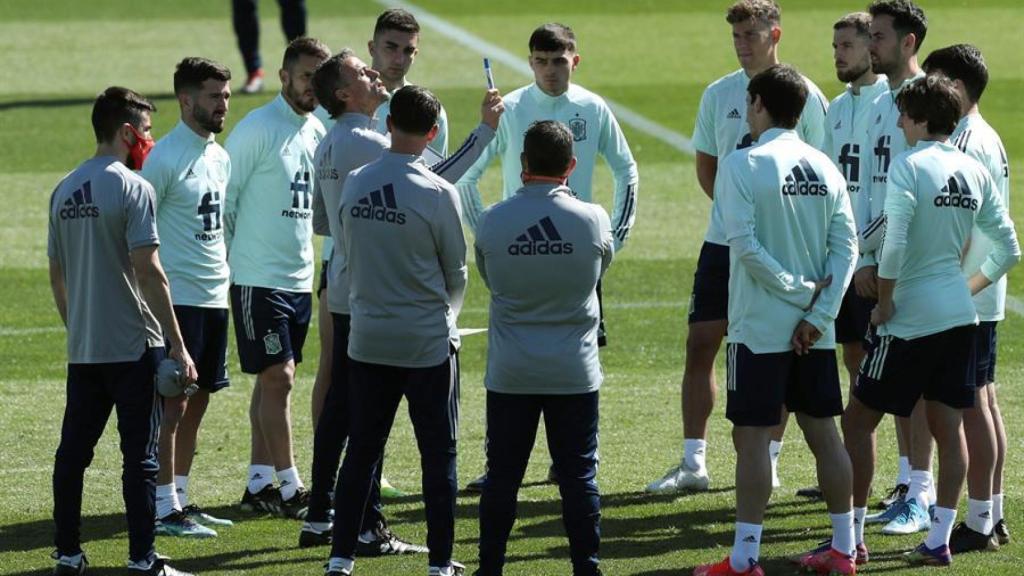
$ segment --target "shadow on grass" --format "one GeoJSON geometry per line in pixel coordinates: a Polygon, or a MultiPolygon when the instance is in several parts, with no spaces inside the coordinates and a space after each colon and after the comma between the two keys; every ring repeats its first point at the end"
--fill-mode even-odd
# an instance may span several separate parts
{"type": "MultiPolygon", "coordinates": [[[[283,548],[268,547],[256,549],[240,550],[207,556],[202,556],[169,560],[168,564],[177,569],[192,572],[200,573],[204,571],[223,569],[228,565],[231,570],[237,570],[243,573],[255,573],[261,568],[272,566],[278,567],[289,564],[302,565],[301,572],[308,572],[309,559],[297,558],[293,560],[283,559],[277,556],[258,561],[238,562],[240,559],[278,552],[283,548]]],[[[123,576],[127,571],[123,566],[115,567],[105,567],[89,565],[86,574],[101,576],[123,576]]],[[[53,574],[51,568],[36,570],[24,571],[10,573],[10,576],[41,576],[53,574]]]]}
{"type": "MultiPolygon", "coordinates": [[[[52,547],[55,527],[52,518],[27,522],[0,526],[0,553],[26,551],[52,547]]],[[[106,540],[118,537],[127,538],[127,522],[124,513],[97,515],[83,515],[81,529],[83,542],[106,540]]],[[[259,516],[243,513],[231,506],[203,509],[211,515],[236,521],[250,519],[258,519],[259,516]]],[[[94,573],[90,567],[89,574],[94,573]]]]}

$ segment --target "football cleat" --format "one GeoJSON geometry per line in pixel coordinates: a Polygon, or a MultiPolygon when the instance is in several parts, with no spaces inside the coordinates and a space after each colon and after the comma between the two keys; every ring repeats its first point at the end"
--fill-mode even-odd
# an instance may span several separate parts
{"type": "Polygon", "coordinates": [[[709,486],[709,477],[706,469],[694,470],[682,463],[667,471],[663,477],[648,484],[645,489],[648,493],[667,494],[685,491],[707,491],[709,486]]]}
{"type": "Polygon", "coordinates": [[[485,473],[480,476],[469,482],[465,487],[465,491],[478,493],[482,491],[487,479],[487,474],[485,473]]]}
{"type": "Polygon", "coordinates": [[[196,538],[210,538],[217,537],[217,532],[196,522],[182,511],[175,510],[170,514],[161,518],[156,520],[155,530],[155,534],[165,536],[196,538]]]}
{"type": "Polygon", "coordinates": [[[923,543],[913,550],[904,555],[904,559],[912,566],[949,566],[952,562],[952,556],[948,546],[944,545],[934,549],[929,548],[923,543]]]}
{"type": "Polygon", "coordinates": [[[993,533],[996,537],[1000,545],[1005,545],[1010,543],[1010,535],[1005,519],[1000,519],[995,525],[993,529],[993,533]]]}
{"type": "Polygon", "coordinates": [[[262,91],[264,87],[264,79],[265,75],[263,70],[260,68],[249,74],[245,83],[240,90],[241,93],[246,94],[254,94],[262,91]]]}
{"type": "Polygon", "coordinates": [[[281,514],[281,496],[279,490],[272,485],[268,485],[257,493],[253,493],[246,489],[239,505],[242,510],[247,512],[251,512],[276,514],[281,514]]]}
{"type": "Polygon", "coordinates": [[[306,548],[330,545],[332,542],[332,533],[331,529],[320,531],[316,530],[309,522],[304,522],[300,532],[298,544],[299,548],[306,548]]]}
{"type": "Polygon", "coordinates": [[[910,486],[906,484],[897,484],[879,503],[879,507],[882,509],[887,509],[895,502],[905,500],[907,494],[910,486]]]}
{"type": "Polygon", "coordinates": [[[407,494],[401,490],[395,487],[389,482],[387,478],[382,477],[380,483],[380,491],[381,497],[391,499],[400,498],[406,496],[407,494]]]}
{"type": "Polygon", "coordinates": [[[816,500],[822,500],[824,497],[823,493],[819,486],[811,486],[796,490],[796,496],[801,497],[808,498],[816,500]]]}
{"type": "Polygon", "coordinates": [[[194,576],[193,574],[176,569],[168,565],[165,558],[158,555],[148,570],[141,570],[129,567],[128,573],[134,576],[136,574],[150,576],[194,576]]]}
{"type": "MultiPolygon", "coordinates": [[[[455,561],[450,561],[452,570],[449,574],[452,576],[463,576],[465,573],[465,565],[455,561]]],[[[428,576],[440,576],[442,572],[440,567],[430,566],[428,569],[428,576]]]]}
{"type": "Polygon", "coordinates": [[[190,504],[183,508],[182,512],[197,522],[204,525],[227,526],[233,526],[233,520],[218,518],[211,515],[202,510],[197,504],[190,504]]]}
{"type": "Polygon", "coordinates": [[[310,493],[304,487],[299,487],[294,495],[287,500],[281,499],[280,515],[286,518],[304,520],[308,512],[309,505],[310,493]]]}
{"type": "Polygon", "coordinates": [[[881,512],[864,516],[864,521],[865,525],[878,523],[887,524],[897,517],[905,507],[905,501],[901,500],[895,500],[888,508],[881,512]]]}
{"type": "Polygon", "coordinates": [[[949,541],[949,549],[951,554],[955,555],[967,552],[978,551],[995,551],[999,549],[1000,545],[997,537],[994,532],[987,535],[976,531],[967,526],[966,522],[960,522],[953,529],[949,541]]]}
{"type": "Polygon", "coordinates": [[[905,535],[928,530],[931,525],[930,517],[927,511],[919,505],[913,497],[909,500],[905,501],[901,511],[896,517],[882,528],[881,533],[889,535],[905,535]]]}
{"type": "MultiPolygon", "coordinates": [[[[828,539],[823,541],[814,549],[811,551],[787,557],[789,561],[795,564],[802,564],[812,556],[827,551],[832,548],[831,544],[832,540],[828,539]]],[[[865,543],[856,544],[855,564],[859,566],[869,563],[869,553],[865,543]]]]}
{"type": "Polygon", "coordinates": [[[55,550],[50,556],[57,561],[53,571],[53,576],[76,576],[85,574],[88,563],[87,559],[83,553],[80,560],[75,564],[72,558],[62,556],[55,550]]]}
{"type": "Polygon", "coordinates": [[[361,536],[357,543],[356,555],[362,557],[371,557],[423,553],[429,552],[426,547],[405,542],[395,535],[382,520],[372,531],[373,539],[369,541],[364,541],[361,536]]]}
{"type": "Polygon", "coordinates": [[[693,572],[693,576],[765,576],[764,570],[752,559],[749,560],[749,565],[748,569],[742,572],[738,572],[732,569],[729,555],[725,559],[717,563],[697,566],[693,572]]]}
{"type": "Polygon", "coordinates": [[[807,555],[798,563],[804,571],[831,576],[847,576],[856,574],[856,567],[855,558],[836,550],[829,545],[827,549],[817,551],[807,555]]]}

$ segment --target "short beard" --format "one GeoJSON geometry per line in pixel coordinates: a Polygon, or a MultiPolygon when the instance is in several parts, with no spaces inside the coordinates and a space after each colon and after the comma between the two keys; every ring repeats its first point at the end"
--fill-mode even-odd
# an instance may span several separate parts
{"type": "Polygon", "coordinates": [[[311,113],[317,108],[317,101],[313,98],[311,104],[303,101],[302,94],[295,90],[291,81],[285,88],[285,95],[292,105],[306,113],[311,113]]]}
{"type": "Polygon", "coordinates": [[[222,132],[224,128],[224,122],[222,121],[219,123],[213,119],[213,114],[197,106],[194,110],[193,117],[197,124],[203,129],[214,134],[218,134],[222,132]]]}
{"type": "Polygon", "coordinates": [[[848,69],[845,71],[837,71],[837,77],[839,81],[846,83],[854,82],[868,72],[871,68],[870,59],[868,61],[855,69],[848,69]]]}

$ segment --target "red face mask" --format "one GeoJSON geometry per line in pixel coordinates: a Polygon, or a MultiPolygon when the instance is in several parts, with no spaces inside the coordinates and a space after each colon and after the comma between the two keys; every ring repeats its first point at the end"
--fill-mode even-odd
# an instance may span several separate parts
{"type": "MultiPolygon", "coordinates": [[[[153,139],[143,137],[134,127],[129,124],[129,126],[136,139],[135,144],[129,146],[129,154],[127,167],[132,170],[140,170],[145,160],[155,143],[153,139]]],[[[129,144],[126,140],[124,144],[129,144]]]]}

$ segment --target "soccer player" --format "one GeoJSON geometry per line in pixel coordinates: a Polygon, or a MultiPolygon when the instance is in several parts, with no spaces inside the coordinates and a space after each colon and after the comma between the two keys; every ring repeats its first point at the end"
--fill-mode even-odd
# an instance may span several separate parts
{"type": "MultiPolygon", "coordinates": [[[[371,59],[371,67],[380,74],[381,79],[389,94],[409,84],[406,77],[415,61],[419,51],[420,26],[414,15],[402,8],[391,8],[380,14],[376,21],[372,39],[368,41],[367,45],[371,59]]],[[[438,120],[438,135],[427,147],[438,157],[446,157],[448,153],[448,124],[447,113],[442,105],[438,120]]],[[[389,113],[390,99],[385,99],[375,112],[376,130],[382,134],[388,134],[386,120],[389,113]]]]}
{"type": "MultiPolygon", "coordinates": [[[[869,158],[865,179],[870,218],[869,223],[859,228],[861,256],[858,261],[853,284],[857,295],[872,300],[877,299],[877,247],[884,232],[884,219],[880,217],[885,203],[887,178],[893,159],[908,148],[906,138],[898,125],[899,113],[895,100],[903,88],[924,74],[918,65],[917,54],[927,32],[927,20],[923,11],[910,0],[879,0],[868,6],[871,17],[871,51],[872,70],[887,77],[889,89],[878,96],[872,104],[870,127],[862,147],[869,158]]],[[[900,469],[895,487],[889,491],[882,504],[887,506],[883,512],[864,518],[867,523],[884,523],[883,532],[889,534],[907,534],[927,529],[929,520],[927,510],[934,497],[934,482],[931,470],[932,448],[925,421],[924,408],[922,404],[915,413],[916,426],[907,418],[896,418],[900,469]]]]}
{"type": "MultiPolygon", "coordinates": [[[[458,183],[466,224],[475,230],[483,205],[478,183],[485,169],[496,156],[500,156],[502,164],[503,198],[511,198],[521,186],[520,169],[520,156],[522,152],[522,136],[536,120],[557,120],[572,129],[577,167],[569,176],[568,185],[583,201],[593,202],[592,180],[598,154],[603,156],[611,169],[614,180],[614,189],[612,219],[616,251],[623,248],[635,220],[639,177],[636,164],[625,138],[612,112],[601,97],[571,82],[572,75],[580,63],[575,34],[567,25],[549,23],[538,27],[529,38],[529,62],[534,74],[534,82],[504,96],[505,109],[496,138],[477,162],[458,183]]],[[[468,490],[480,490],[486,478],[486,473],[467,485],[468,490]]],[[[603,315],[599,330],[599,344],[606,342],[603,315]]],[[[599,284],[597,291],[599,300],[602,292],[599,284]]]]}
{"type": "Polygon", "coordinates": [[[929,428],[938,445],[939,467],[937,499],[926,541],[905,557],[910,564],[947,566],[953,561],[948,546],[967,465],[960,430],[963,410],[973,407],[975,392],[975,341],[978,319],[971,297],[1001,278],[1021,257],[1012,222],[986,169],[947,141],[960,119],[962,104],[950,80],[932,75],[904,87],[897,99],[900,125],[910,148],[893,160],[888,176],[885,210],[888,228],[878,264],[878,302],[870,320],[877,330],[843,419],[845,440],[854,468],[854,506],[865,508],[874,468],[873,432],[885,412],[907,417],[923,395],[929,428]],[[975,224],[994,244],[978,272],[966,279],[961,272],[961,254],[975,224]]]}
{"type": "MultiPolygon", "coordinates": [[[[336,122],[318,147],[315,159],[316,164],[313,225],[315,233],[332,235],[339,247],[341,241],[338,209],[345,180],[349,172],[379,158],[390,146],[390,138],[372,130],[373,114],[388,94],[376,71],[368,67],[347,48],[318,66],[314,79],[314,88],[322,107],[329,111],[336,122]]],[[[350,320],[349,286],[343,250],[335,250],[328,271],[330,278],[324,298],[328,304],[335,330],[332,378],[315,435],[309,513],[300,533],[299,546],[304,547],[330,543],[331,525],[329,513],[330,493],[334,488],[337,469],[348,434],[350,414],[348,395],[348,340],[350,320]]],[[[374,482],[363,518],[363,528],[357,550],[360,556],[421,552],[426,550],[402,541],[389,530],[380,509],[380,475],[382,466],[378,465],[374,482]]],[[[493,137],[502,109],[497,90],[487,93],[482,108],[483,121],[451,159],[431,167],[432,171],[454,183],[478,157],[493,137]]]]}
{"type": "MultiPolygon", "coordinates": [[[[997,402],[994,382],[996,359],[996,324],[1005,317],[1006,280],[1005,275],[972,298],[980,320],[976,338],[975,406],[964,411],[964,427],[969,455],[968,470],[968,514],[965,521],[955,527],[950,540],[950,549],[953,554],[973,550],[997,548],[999,544],[1008,542],[1009,535],[1003,516],[1002,481],[1006,450],[1005,430],[997,402]]],[[[950,78],[961,100],[961,118],[950,139],[959,149],[982,164],[987,170],[1005,207],[1009,210],[1009,172],[1007,154],[999,136],[980,114],[979,101],[988,83],[988,70],[981,52],[976,47],[966,44],[958,44],[934,51],[924,60],[923,67],[928,74],[939,74],[950,78]]],[[[963,259],[963,273],[969,277],[978,271],[993,246],[992,241],[976,227],[971,232],[969,247],[963,259]]]]}
{"type": "Polygon", "coordinates": [[[573,134],[565,125],[554,121],[539,121],[525,133],[521,163],[523,186],[514,196],[487,209],[479,219],[475,244],[477,268],[492,294],[486,381],[488,478],[480,498],[480,576],[501,576],[504,564],[507,541],[516,517],[517,494],[533,447],[540,417],[544,416],[549,448],[559,481],[574,576],[600,575],[598,564],[600,497],[596,480],[598,456],[598,391],[603,378],[598,356],[597,331],[600,318],[595,286],[613,259],[614,243],[609,216],[601,206],[578,200],[565,183],[574,168],[573,134]]]}
{"type": "Polygon", "coordinates": [[[228,271],[222,225],[222,202],[225,195],[230,169],[229,155],[216,141],[214,135],[223,131],[230,95],[230,71],[218,63],[202,58],[188,57],[178,63],[174,76],[174,88],[180,108],[180,122],[169,134],[157,142],[140,173],[155,189],[157,227],[164,247],[162,259],[169,282],[175,315],[190,355],[195,359],[200,376],[198,391],[190,397],[165,398],[160,434],[156,503],[157,533],[170,536],[215,537],[217,532],[204,524],[228,525],[232,523],[206,514],[196,505],[188,502],[189,473],[196,448],[198,431],[212,394],[230,385],[226,365],[228,333],[228,271]]]}
{"type": "Polygon", "coordinates": [[[186,382],[194,383],[198,375],[174,316],[167,280],[160,263],[152,186],[131,170],[141,168],[153,143],[150,134],[153,105],[137,93],[122,87],[110,87],[96,98],[91,116],[97,143],[95,155],[65,177],[54,190],[50,203],[48,245],[50,284],[57,309],[67,330],[67,397],[59,446],[55,458],[53,478],[56,559],[55,576],[84,575],[87,564],[81,545],[80,525],[84,474],[112,410],[116,407],[123,463],[122,486],[128,526],[129,552],[128,573],[164,576],[189,576],[171,567],[154,553],[154,492],[158,466],[156,453],[162,406],[153,383],[158,363],[165,357],[163,333],[170,345],[170,357],[178,361],[186,382]]]}
{"type": "MultiPolygon", "coordinates": [[[[712,213],[694,277],[694,286],[690,301],[685,367],[682,382],[682,414],[684,437],[683,456],[679,465],[672,468],[661,478],[648,484],[647,491],[656,493],[686,490],[707,490],[709,483],[706,465],[707,421],[712,411],[715,394],[714,360],[726,332],[729,271],[729,247],[724,232],[720,210],[713,197],[718,164],[732,151],[750,146],[754,142],[745,123],[747,88],[750,78],[778,63],[778,46],[782,35],[780,7],[772,0],[739,0],[727,10],[726,21],[731,25],[734,47],[741,69],[723,77],[708,86],[702,97],[695,126],[696,170],[701,187],[712,201],[712,213]]],[[[805,77],[809,96],[795,128],[801,139],[816,148],[822,148],[824,139],[824,119],[828,101],[817,87],[805,77]]],[[[773,485],[778,485],[776,468],[784,427],[780,426],[771,443],[773,485]]]]}
{"type": "MultiPolygon", "coordinates": [[[[863,176],[866,172],[867,156],[863,147],[864,135],[870,126],[872,101],[889,88],[884,74],[877,74],[872,70],[870,52],[870,15],[863,12],[847,14],[834,24],[833,48],[837,79],[847,84],[846,90],[830,102],[825,121],[825,142],[823,151],[828,154],[844,176],[858,230],[866,225],[871,217],[863,176]]],[[[865,352],[863,344],[868,330],[870,313],[875,303],[856,294],[856,290],[850,287],[845,295],[836,322],[836,340],[843,345],[844,362],[852,388],[865,352]]]]}
{"type": "Polygon", "coordinates": [[[365,502],[401,399],[405,396],[421,456],[423,494],[426,513],[430,576],[461,574],[464,568],[452,562],[457,481],[456,462],[459,411],[458,333],[455,322],[462,304],[467,278],[465,246],[456,188],[426,167],[420,155],[436,134],[440,106],[435,97],[423,88],[408,85],[393,94],[389,126],[392,136],[391,148],[378,160],[351,172],[346,179],[340,203],[340,249],[344,250],[350,282],[349,391],[350,413],[349,443],[336,490],[336,516],[327,575],[351,575],[365,502]]]}
{"type": "Polygon", "coordinates": [[[695,576],[765,574],[757,564],[764,513],[772,488],[769,446],[773,428],[780,423],[783,407],[794,413],[816,460],[819,480],[827,502],[833,528],[831,544],[806,556],[800,564],[818,573],[855,574],[850,461],[843,452],[834,417],[842,413],[842,397],[835,355],[834,321],[852,275],[856,249],[856,233],[845,181],[827,156],[799,139],[796,128],[809,93],[805,80],[792,66],[775,65],[753,77],[748,84],[749,94],[745,117],[756,145],[727,155],[716,178],[715,195],[721,206],[725,235],[730,247],[727,417],[733,424],[733,439],[736,450],[736,532],[731,555],[719,563],[697,567],[695,576]]]}
{"type": "Polygon", "coordinates": [[[325,132],[321,123],[311,113],[318,105],[310,82],[316,67],[330,56],[328,48],[316,39],[303,37],[291,42],[285,52],[280,75],[282,91],[273,101],[249,113],[235,128],[226,142],[232,165],[225,206],[225,219],[228,235],[228,259],[231,270],[231,303],[242,371],[257,376],[250,407],[252,434],[249,480],[240,505],[246,510],[260,510],[297,518],[304,517],[309,499],[293,459],[290,418],[290,394],[310,321],[313,268],[312,227],[313,155],[325,132]],[[281,488],[272,486],[275,473],[281,488]]]}
{"type": "MultiPolygon", "coordinates": [[[[232,21],[238,44],[247,73],[247,80],[241,89],[242,93],[250,94],[262,91],[264,86],[264,74],[259,47],[259,33],[258,0],[232,0],[232,21]]],[[[306,34],[307,13],[305,0],[277,0],[280,10],[281,27],[289,43],[306,34]]]]}

